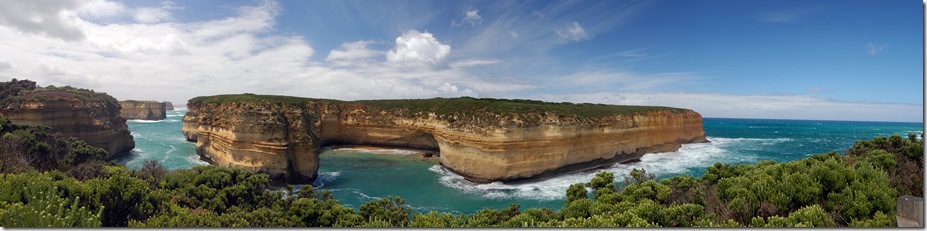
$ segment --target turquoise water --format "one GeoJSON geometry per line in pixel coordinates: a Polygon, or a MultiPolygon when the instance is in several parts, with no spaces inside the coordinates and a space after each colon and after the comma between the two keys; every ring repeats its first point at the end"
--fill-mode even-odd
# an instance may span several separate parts
{"type": "MultiPolygon", "coordinates": [[[[503,208],[512,203],[520,204],[521,208],[544,207],[561,209],[564,194],[569,185],[589,181],[596,171],[572,173],[536,181],[511,184],[496,182],[488,184],[474,184],[438,165],[436,161],[402,151],[366,151],[341,149],[327,150],[321,153],[319,177],[314,184],[316,188],[331,190],[334,196],[344,204],[355,208],[365,202],[389,196],[400,196],[416,211],[436,210],[441,212],[470,213],[483,208],[503,208]]],[[[633,168],[643,168],[661,178],[681,174],[701,176],[706,167],[717,162],[736,164],[771,159],[780,162],[803,158],[813,154],[837,151],[842,153],[856,141],[895,134],[923,133],[923,123],[857,122],[706,118],[703,125],[710,143],[684,145],[678,152],[649,154],[642,157],[640,162],[629,164],[618,164],[602,169],[616,174],[616,179],[621,179],[633,168]]],[[[135,137],[137,147],[133,154],[120,161],[132,168],[138,168],[145,159],[161,160],[170,170],[207,164],[199,160],[192,143],[185,142],[180,132],[183,110],[170,111],[167,120],[156,122],[129,121],[129,127],[135,137]]]]}
{"type": "Polygon", "coordinates": [[[167,119],[158,121],[132,120],[128,120],[127,124],[137,146],[127,155],[116,161],[134,169],[140,168],[145,160],[156,160],[160,162],[168,169],[186,169],[201,165],[207,165],[207,162],[200,160],[200,158],[195,152],[195,143],[187,142],[181,133],[182,125],[181,119],[186,112],[186,108],[178,108],[178,110],[167,111],[167,119]]]}

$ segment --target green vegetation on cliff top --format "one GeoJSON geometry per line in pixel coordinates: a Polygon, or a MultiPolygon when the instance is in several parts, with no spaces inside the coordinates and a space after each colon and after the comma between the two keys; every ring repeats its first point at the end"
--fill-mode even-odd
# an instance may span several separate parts
{"type": "Polygon", "coordinates": [[[13,79],[9,82],[0,82],[0,108],[5,108],[12,105],[14,108],[27,99],[36,99],[40,101],[52,100],[66,98],[71,98],[79,100],[89,107],[101,109],[107,111],[113,110],[118,114],[118,103],[116,99],[108,94],[86,89],[77,88],[69,86],[58,87],[51,85],[44,87],[39,87],[34,81],[13,79]]]}
{"type": "Polygon", "coordinates": [[[270,95],[258,95],[247,93],[243,94],[222,95],[208,96],[201,96],[190,99],[190,103],[207,103],[205,104],[214,103],[220,104],[237,103],[255,103],[272,104],[292,106],[304,106],[312,102],[318,101],[337,102],[344,102],[344,101],[324,99],[306,98],[290,96],[270,95]]]}
{"type": "Polygon", "coordinates": [[[554,103],[535,100],[512,99],[476,98],[469,97],[449,98],[409,99],[344,101],[325,99],[306,98],[286,96],[245,94],[229,95],[203,96],[191,99],[190,103],[261,103],[294,106],[303,106],[313,102],[323,101],[330,103],[358,103],[370,106],[393,109],[404,109],[414,113],[434,113],[438,115],[451,115],[464,112],[473,112],[490,113],[502,115],[532,113],[545,113],[595,118],[612,115],[631,115],[663,110],[675,113],[683,113],[689,110],[677,108],[657,106],[639,106],[596,104],[584,103],[578,104],[566,102],[554,103]]]}
{"type": "Polygon", "coordinates": [[[314,191],[311,186],[299,189],[271,190],[270,179],[264,174],[217,166],[201,166],[183,170],[168,171],[154,161],[147,162],[140,170],[130,170],[122,166],[87,165],[65,170],[60,168],[42,171],[15,169],[0,174],[0,227],[125,227],[457,227],[845,227],[895,227],[895,199],[902,194],[923,195],[923,141],[912,134],[905,139],[898,135],[857,142],[844,156],[834,152],[783,163],[767,160],[753,164],[731,165],[718,163],[709,167],[702,177],[680,175],[660,180],[642,170],[635,169],[622,182],[609,172],[601,172],[587,183],[572,185],[565,193],[564,207],[558,210],[546,208],[521,208],[517,203],[502,209],[487,208],[470,214],[439,213],[434,211],[414,211],[399,197],[374,200],[355,208],[344,207],[326,191],[314,191]]]}

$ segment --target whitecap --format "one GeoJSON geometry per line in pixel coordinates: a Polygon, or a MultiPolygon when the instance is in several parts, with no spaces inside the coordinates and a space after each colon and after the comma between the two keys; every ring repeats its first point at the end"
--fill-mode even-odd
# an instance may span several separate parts
{"type": "Polygon", "coordinates": [[[169,150],[168,150],[164,153],[166,157],[169,154],[173,153],[178,149],[173,145],[168,144],[164,143],[161,143],[161,144],[169,147],[169,150]]]}
{"type": "Polygon", "coordinates": [[[365,199],[365,201],[371,201],[383,199],[381,197],[371,196],[368,195],[359,190],[358,190],[355,189],[350,191],[352,192],[359,195],[365,199]]]}
{"type": "Polygon", "coordinates": [[[130,120],[126,120],[129,122],[140,123],[159,123],[163,121],[161,120],[145,120],[134,119],[130,120]]]}
{"type": "Polygon", "coordinates": [[[586,173],[574,173],[533,182],[511,183],[494,182],[487,184],[478,184],[468,181],[462,176],[458,175],[439,165],[434,165],[428,169],[439,175],[439,183],[445,186],[457,189],[466,193],[478,195],[486,198],[493,199],[516,198],[539,200],[561,200],[565,191],[571,184],[584,182],[592,178],[586,173]]]}
{"type": "Polygon", "coordinates": [[[323,188],[326,183],[336,181],[337,177],[341,175],[341,171],[328,172],[330,171],[320,171],[322,170],[318,171],[317,179],[313,182],[313,187],[316,188],[323,188]]]}
{"type": "Polygon", "coordinates": [[[773,138],[769,139],[755,138],[723,138],[709,137],[710,143],[703,143],[683,144],[679,151],[646,154],[640,158],[640,161],[627,164],[616,164],[602,169],[570,173],[534,181],[514,183],[493,182],[486,184],[478,184],[468,181],[463,177],[439,165],[432,166],[428,169],[439,176],[438,182],[445,186],[459,190],[463,192],[491,199],[505,199],[514,198],[546,201],[563,199],[566,191],[570,185],[588,182],[600,171],[607,171],[613,173],[618,181],[629,175],[630,171],[635,168],[644,169],[651,173],[662,176],[684,174],[696,168],[705,168],[717,162],[732,163],[755,162],[759,157],[731,151],[743,146],[770,145],[793,141],[788,138],[773,138]]]}
{"type": "Polygon", "coordinates": [[[186,158],[188,159],[190,163],[192,163],[197,166],[202,166],[209,165],[209,163],[201,159],[199,155],[191,155],[186,158]]]}
{"type": "Polygon", "coordinates": [[[333,150],[345,151],[358,152],[374,154],[393,155],[410,155],[419,154],[422,152],[420,151],[400,149],[374,149],[354,148],[337,148],[333,150]]]}
{"type": "Polygon", "coordinates": [[[784,142],[789,142],[794,140],[790,138],[729,138],[711,137],[706,138],[713,143],[724,144],[728,144],[738,142],[759,142],[760,144],[767,145],[776,144],[784,142]]]}

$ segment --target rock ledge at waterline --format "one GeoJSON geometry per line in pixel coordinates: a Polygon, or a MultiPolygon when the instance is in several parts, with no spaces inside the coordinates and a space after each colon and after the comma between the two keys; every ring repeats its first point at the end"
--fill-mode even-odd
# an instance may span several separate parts
{"type": "Polygon", "coordinates": [[[511,181],[598,167],[612,163],[634,160],[647,153],[676,151],[685,143],[707,142],[703,132],[701,115],[691,110],[665,107],[556,103],[527,100],[456,98],[345,101],[278,96],[243,94],[199,97],[189,100],[182,130],[187,140],[196,142],[196,152],[215,164],[266,173],[289,182],[312,182],[318,174],[320,147],[341,144],[369,145],[421,149],[438,151],[441,164],[474,182],[511,181]]]}

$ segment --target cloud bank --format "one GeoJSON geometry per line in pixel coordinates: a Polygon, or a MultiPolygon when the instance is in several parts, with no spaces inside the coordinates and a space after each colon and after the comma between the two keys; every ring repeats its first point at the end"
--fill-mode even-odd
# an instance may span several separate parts
{"type": "Polygon", "coordinates": [[[649,105],[666,106],[693,109],[705,117],[726,118],[770,118],[770,115],[776,115],[775,119],[843,120],[848,121],[896,121],[923,122],[923,105],[840,101],[817,97],[798,95],[739,95],[715,93],[618,93],[598,92],[600,93],[535,95],[536,98],[555,102],[562,101],[580,103],[599,103],[623,105],[649,105]]]}
{"type": "Polygon", "coordinates": [[[450,62],[451,46],[443,43],[432,33],[409,30],[397,37],[389,50],[371,49],[375,42],[366,40],[346,42],[339,48],[329,51],[322,61],[312,61],[317,52],[302,36],[274,34],[275,18],[281,11],[274,1],[264,1],[257,5],[238,8],[233,16],[196,22],[176,22],[170,11],[177,9],[171,2],[154,7],[131,8],[119,3],[99,1],[86,2],[64,1],[52,6],[49,2],[15,1],[17,7],[27,9],[15,14],[7,14],[12,8],[3,8],[0,30],[0,48],[4,53],[0,58],[0,78],[32,79],[43,85],[68,85],[106,92],[120,99],[169,100],[181,105],[194,96],[251,92],[259,94],[275,94],[344,99],[448,97],[527,89],[535,86],[484,80],[468,73],[468,68],[495,63],[489,60],[465,60],[450,62]],[[125,22],[97,23],[80,17],[97,19],[122,17],[133,19],[125,22]],[[38,24],[22,18],[39,17],[44,24],[38,24]]]}
{"type": "MultiPolygon", "coordinates": [[[[797,119],[922,121],[923,105],[835,101],[825,98],[796,95],[739,95],[712,93],[674,93],[656,92],[668,86],[682,86],[698,82],[700,76],[687,72],[642,73],[624,69],[581,69],[549,73],[545,71],[522,73],[552,63],[544,54],[547,49],[593,38],[576,20],[569,23],[546,21],[522,25],[517,17],[503,15],[484,18],[477,10],[467,11],[457,25],[485,28],[463,43],[452,43],[437,34],[413,28],[380,40],[344,41],[334,49],[316,50],[305,36],[277,32],[276,17],[282,13],[280,7],[275,1],[262,1],[250,6],[237,7],[230,16],[197,21],[181,21],[172,14],[181,8],[170,2],[142,7],[130,7],[120,3],[101,0],[2,1],[4,6],[0,10],[0,82],[14,78],[35,80],[42,85],[68,85],[105,92],[121,100],[168,100],[179,106],[195,96],[244,93],[269,94],[350,100],[363,99],[451,97],[461,96],[542,99],[540,100],[642,105],[660,105],[691,108],[708,117],[733,117],[797,119]],[[529,56],[509,57],[504,55],[527,47],[529,56]]],[[[638,58],[647,55],[639,48],[616,54],[622,57],[638,58]]],[[[866,44],[870,53],[884,51],[884,45],[866,44]]],[[[827,92],[812,87],[811,93],[827,92]]]]}

